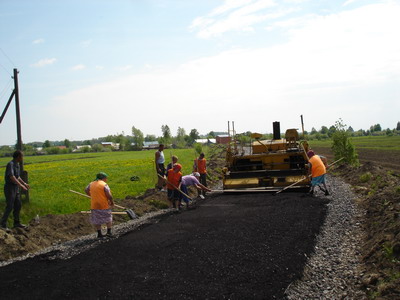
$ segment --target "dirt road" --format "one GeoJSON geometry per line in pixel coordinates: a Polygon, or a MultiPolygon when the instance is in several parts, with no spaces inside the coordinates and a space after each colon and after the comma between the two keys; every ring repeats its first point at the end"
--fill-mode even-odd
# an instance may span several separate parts
{"type": "Polygon", "coordinates": [[[317,235],[326,215],[327,198],[311,197],[295,193],[283,193],[276,196],[270,194],[234,195],[225,195],[213,196],[199,202],[194,209],[164,216],[123,236],[100,243],[95,247],[65,260],[59,259],[51,260],[48,255],[37,257],[14,263],[0,268],[0,283],[1,299],[246,299],[283,299],[285,290],[291,282],[300,277],[307,258],[312,251],[317,235]]]}

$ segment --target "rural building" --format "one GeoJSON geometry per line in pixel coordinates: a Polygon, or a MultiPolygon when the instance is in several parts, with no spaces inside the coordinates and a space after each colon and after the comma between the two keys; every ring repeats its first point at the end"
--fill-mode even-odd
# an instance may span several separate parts
{"type": "Polygon", "coordinates": [[[197,139],[196,138],[195,143],[204,144],[214,144],[216,143],[216,139],[210,139],[206,138],[204,139],[197,139]]]}
{"type": "Polygon", "coordinates": [[[219,144],[227,144],[231,142],[231,137],[228,135],[217,135],[216,138],[216,143],[219,144]]]}
{"type": "Polygon", "coordinates": [[[112,149],[115,150],[119,150],[120,145],[119,143],[107,142],[101,142],[101,144],[103,147],[107,147],[112,149]]]}
{"type": "Polygon", "coordinates": [[[147,150],[154,149],[158,149],[159,145],[158,141],[148,141],[146,142],[147,141],[143,142],[143,148],[141,149],[147,150]]]}

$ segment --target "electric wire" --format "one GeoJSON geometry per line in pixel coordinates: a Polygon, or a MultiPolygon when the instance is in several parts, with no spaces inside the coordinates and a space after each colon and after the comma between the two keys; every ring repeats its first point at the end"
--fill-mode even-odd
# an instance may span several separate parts
{"type": "Polygon", "coordinates": [[[11,78],[10,80],[3,90],[0,92],[0,100],[1,100],[7,91],[10,87],[12,83],[13,80],[11,78]]]}
{"type": "Polygon", "coordinates": [[[3,54],[9,61],[13,66],[15,68],[16,68],[15,64],[13,62],[7,55],[1,47],[0,50],[3,54]]]}

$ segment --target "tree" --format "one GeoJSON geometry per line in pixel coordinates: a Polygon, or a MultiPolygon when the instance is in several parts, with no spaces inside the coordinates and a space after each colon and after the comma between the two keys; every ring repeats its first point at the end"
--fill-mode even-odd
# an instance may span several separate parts
{"type": "Polygon", "coordinates": [[[209,138],[215,138],[216,136],[215,132],[214,131],[210,131],[207,136],[209,138]]]}
{"type": "Polygon", "coordinates": [[[50,141],[48,140],[46,140],[43,145],[42,147],[44,148],[48,148],[51,147],[50,141]]]}
{"type": "Polygon", "coordinates": [[[147,134],[144,139],[144,141],[148,142],[153,141],[157,141],[157,139],[155,135],[151,135],[147,134]]]}
{"type": "Polygon", "coordinates": [[[134,149],[138,150],[143,148],[144,136],[142,132],[138,129],[133,126],[132,129],[133,141],[134,145],[134,149]]]}
{"type": "Polygon", "coordinates": [[[65,139],[64,142],[64,146],[66,146],[68,148],[72,147],[71,146],[71,142],[67,139],[65,139]]]}
{"type": "Polygon", "coordinates": [[[375,130],[372,130],[376,132],[377,131],[382,131],[381,125],[379,124],[375,124],[373,128],[375,130]]]}
{"type": "Polygon", "coordinates": [[[335,131],[336,131],[336,127],[333,125],[331,126],[330,127],[328,131],[328,136],[331,137],[332,137],[335,131]]]}
{"type": "Polygon", "coordinates": [[[320,132],[322,134],[327,134],[328,132],[328,128],[326,126],[322,126],[320,132]]]}
{"type": "Polygon", "coordinates": [[[171,143],[171,138],[172,138],[170,129],[168,125],[162,125],[161,130],[162,130],[163,138],[163,143],[166,144],[166,145],[171,143]]]}
{"type": "Polygon", "coordinates": [[[192,129],[189,134],[188,140],[188,144],[191,145],[195,142],[195,140],[200,138],[200,136],[197,130],[196,129],[192,129]]]}
{"type": "Polygon", "coordinates": [[[344,158],[344,162],[345,162],[351,165],[359,165],[358,155],[357,154],[355,148],[351,142],[349,138],[350,134],[347,129],[347,125],[343,124],[342,118],[335,122],[335,130],[332,136],[332,144],[331,148],[334,154],[336,160],[341,159],[339,158],[344,158]]]}
{"type": "Polygon", "coordinates": [[[313,127],[312,126],[311,135],[313,135],[317,133],[317,130],[313,127]]]}

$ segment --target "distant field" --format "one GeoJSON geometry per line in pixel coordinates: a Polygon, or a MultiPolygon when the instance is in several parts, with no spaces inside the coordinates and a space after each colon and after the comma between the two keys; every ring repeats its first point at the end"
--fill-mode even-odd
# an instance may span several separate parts
{"type": "MultiPolygon", "coordinates": [[[[367,149],[384,150],[389,150],[400,151],[400,136],[365,136],[361,137],[351,137],[351,141],[356,148],[357,149],[367,149]]],[[[331,147],[332,141],[330,140],[319,141],[317,140],[312,140],[308,143],[313,147],[331,147]]]]}
{"type": "MultiPolygon", "coordinates": [[[[135,196],[143,193],[146,189],[154,187],[157,180],[154,163],[154,151],[131,151],[127,152],[115,152],[35,156],[26,156],[24,160],[25,170],[29,173],[30,195],[30,203],[24,203],[21,215],[25,223],[37,215],[73,213],[82,210],[89,209],[89,199],[70,193],[69,189],[84,192],[84,188],[93,180],[98,172],[106,172],[109,176],[108,183],[115,198],[124,198],[128,195],[135,196]],[[140,181],[130,181],[131,176],[140,176],[140,181]]],[[[183,167],[183,174],[191,173],[195,153],[193,149],[185,149],[173,150],[165,149],[164,153],[168,164],[171,155],[177,155],[183,167]]],[[[0,184],[4,185],[4,177],[5,167],[10,158],[0,158],[0,184]]],[[[4,212],[5,200],[3,191],[1,187],[0,198],[0,213],[4,212]]]]}

